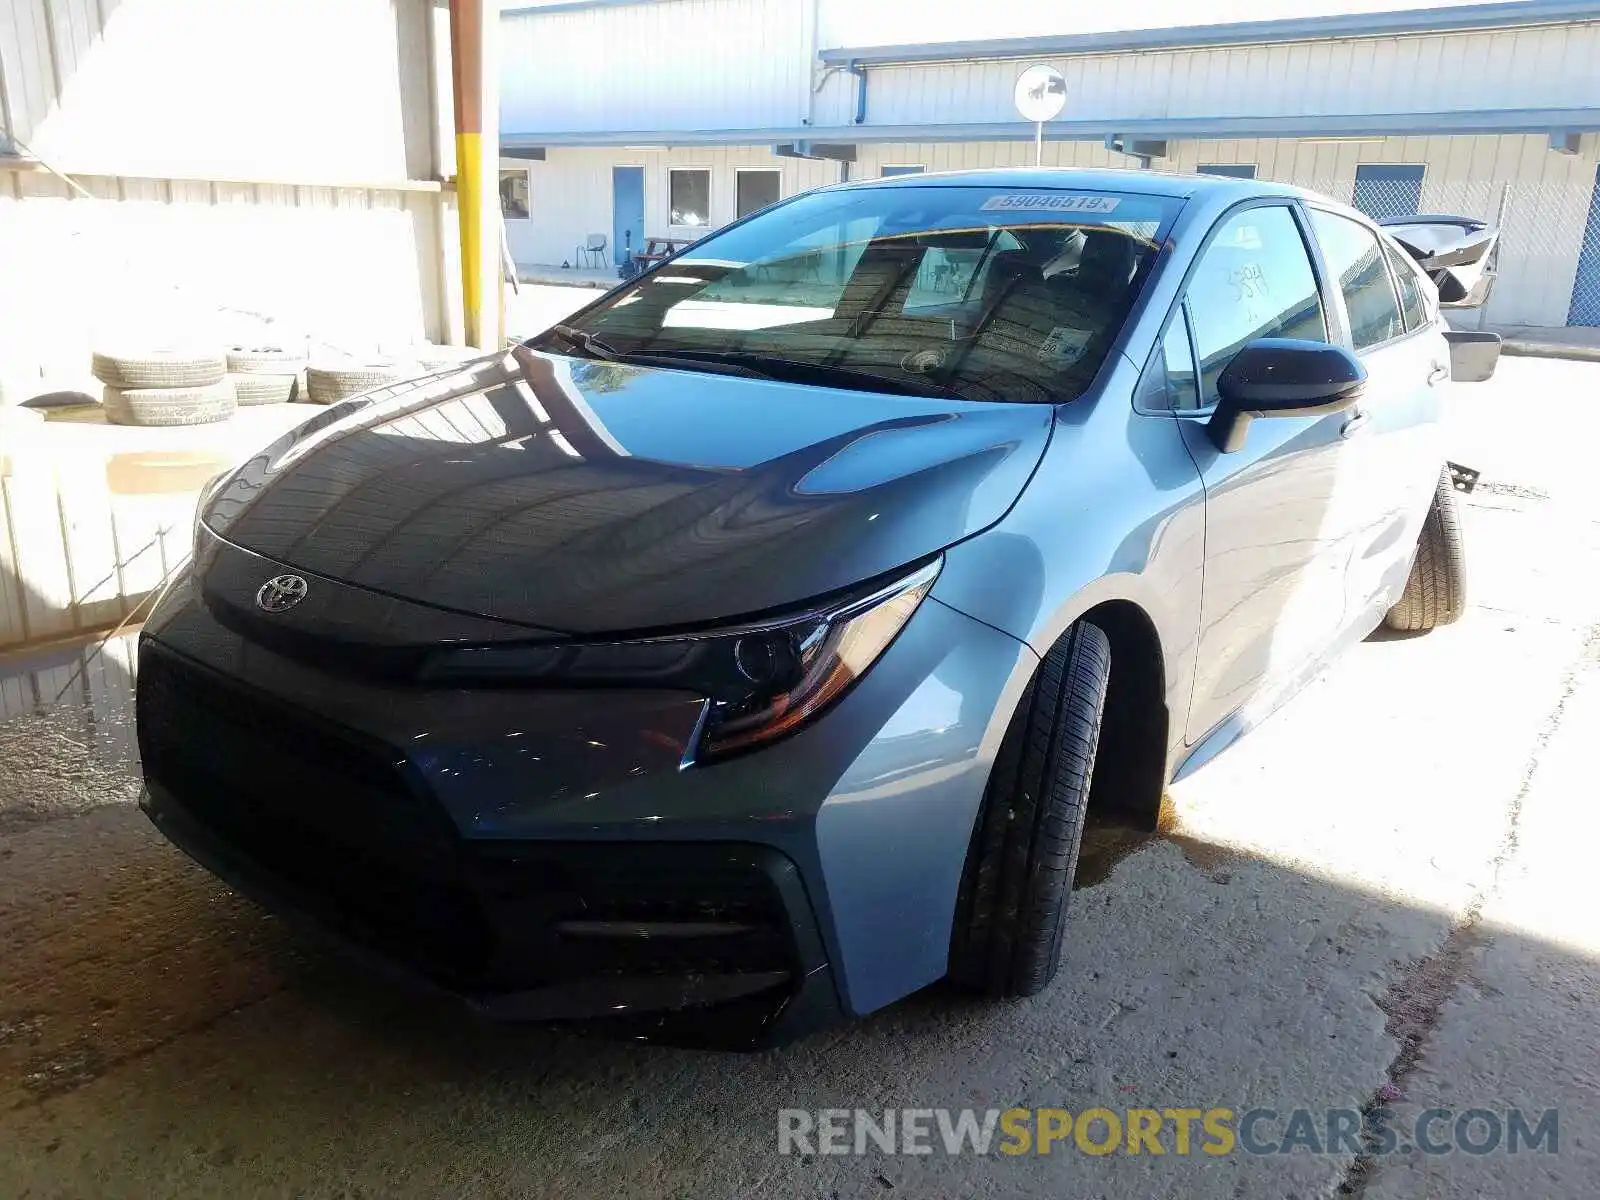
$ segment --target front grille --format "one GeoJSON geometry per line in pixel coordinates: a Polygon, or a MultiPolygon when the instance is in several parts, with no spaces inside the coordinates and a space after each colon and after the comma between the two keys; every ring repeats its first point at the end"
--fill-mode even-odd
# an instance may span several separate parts
{"type": "Polygon", "coordinates": [[[480,971],[491,953],[488,926],[472,895],[457,882],[457,839],[447,817],[421,790],[397,754],[358,734],[326,725],[302,712],[193,664],[146,639],[141,648],[138,693],[138,732],[145,775],[172,793],[196,820],[296,890],[311,893],[325,917],[357,936],[453,979],[480,971]]]}
{"type": "Polygon", "coordinates": [[[145,773],[215,838],[320,919],[448,986],[473,993],[510,993],[568,980],[761,973],[795,980],[816,956],[814,922],[790,861],[771,849],[733,844],[628,842],[465,842],[399,752],[238,683],[146,639],[142,644],[138,688],[138,729],[145,773]],[[812,931],[804,953],[796,941],[798,927],[812,931]]]}

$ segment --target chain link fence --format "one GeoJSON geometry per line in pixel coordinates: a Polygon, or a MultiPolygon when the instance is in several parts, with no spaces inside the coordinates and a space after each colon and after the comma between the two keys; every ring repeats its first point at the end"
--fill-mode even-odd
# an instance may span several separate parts
{"type": "Polygon", "coordinates": [[[1566,182],[1434,178],[1427,172],[1420,178],[1289,178],[1282,181],[1330,196],[1378,218],[1426,212],[1470,216],[1485,220],[1501,230],[1496,284],[1484,309],[1453,312],[1452,323],[1470,328],[1476,325],[1530,325],[1535,326],[1600,325],[1600,216],[1591,214],[1595,191],[1593,178],[1566,182]]]}

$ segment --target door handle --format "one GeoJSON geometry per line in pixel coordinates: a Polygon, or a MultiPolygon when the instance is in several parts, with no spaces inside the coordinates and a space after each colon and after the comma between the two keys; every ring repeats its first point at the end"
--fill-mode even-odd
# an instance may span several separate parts
{"type": "Polygon", "coordinates": [[[1428,385],[1432,386],[1446,380],[1450,377],[1450,369],[1446,364],[1434,363],[1427,378],[1428,385]]]}
{"type": "Polygon", "coordinates": [[[1367,428],[1371,413],[1361,410],[1357,410],[1341,425],[1340,434],[1341,438],[1349,438],[1367,428]]]}

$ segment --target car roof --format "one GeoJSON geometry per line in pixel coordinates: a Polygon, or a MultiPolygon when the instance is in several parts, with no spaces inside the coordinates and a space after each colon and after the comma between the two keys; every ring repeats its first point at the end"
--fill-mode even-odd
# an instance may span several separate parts
{"type": "Polygon", "coordinates": [[[912,174],[845,182],[831,186],[842,190],[848,189],[959,186],[1056,189],[1111,190],[1186,199],[1202,197],[1232,200],[1254,195],[1307,196],[1311,194],[1292,186],[1268,181],[1123,168],[1067,168],[1013,167],[912,174]]]}

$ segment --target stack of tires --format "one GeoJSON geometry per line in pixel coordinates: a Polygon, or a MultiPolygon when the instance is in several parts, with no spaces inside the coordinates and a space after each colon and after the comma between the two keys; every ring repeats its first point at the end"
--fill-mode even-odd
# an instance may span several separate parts
{"type": "Polygon", "coordinates": [[[255,405],[292,402],[303,397],[305,391],[304,376],[308,366],[305,354],[275,346],[233,346],[226,353],[228,377],[232,382],[240,405],[255,405]]]}
{"type": "Polygon", "coordinates": [[[112,424],[154,426],[193,425],[227,420],[235,411],[238,401],[228,374],[228,364],[222,355],[176,350],[152,350],[135,354],[95,353],[92,358],[92,373],[104,386],[103,398],[106,419],[112,424]]]}
{"type": "Polygon", "coordinates": [[[307,396],[311,403],[328,405],[386,385],[401,382],[419,374],[418,363],[386,358],[354,359],[326,364],[312,364],[306,370],[307,396]]]}

